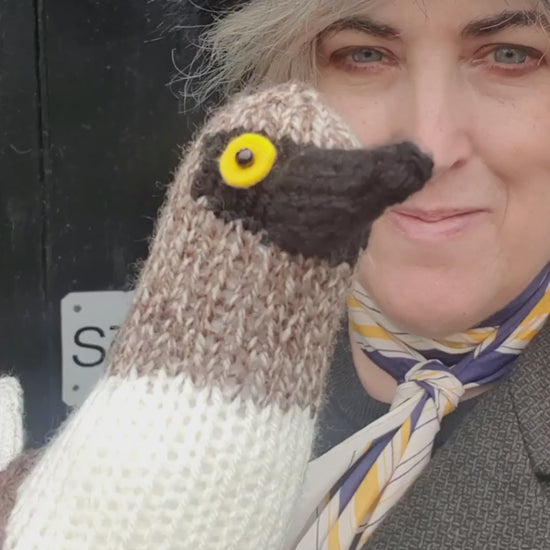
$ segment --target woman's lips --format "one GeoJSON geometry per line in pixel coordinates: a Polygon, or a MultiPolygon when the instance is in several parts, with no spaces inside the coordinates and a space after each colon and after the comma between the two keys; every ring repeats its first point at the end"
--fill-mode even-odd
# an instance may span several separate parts
{"type": "Polygon", "coordinates": [[[425,211],[396,208],[388,211],[387,218],[398,231],[410,239],[436,241],[458,237],[471,228],[485,216],[488,211],[479,209],[461,210],[454,209],[425,211]]]}

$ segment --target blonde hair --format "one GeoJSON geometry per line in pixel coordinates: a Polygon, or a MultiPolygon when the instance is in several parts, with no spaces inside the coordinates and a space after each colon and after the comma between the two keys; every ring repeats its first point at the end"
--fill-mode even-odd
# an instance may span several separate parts
{"type": "Polygon", "coordinates": [[[378,0],[347,0],[343,2],[332,0],[255,0],[246,4],[242,8],[222,14],[202,35],[198,53],[184,75],[182,71],[178,78],[184,81],[183,94],[185,99],[190,98],[201,105],[215,93],[220,93],[223,100],[237,91],[255,89],[264,85],[281,83],[292,79],[315,84],[316,50],[316,38],[325,29],[339,19],[356,15],[378,0]]]}
{"type": "MultiPolygon", "coordinates": [[[[200,41],[198,53],[184,74],[181,70],[174,81],[184,81],[183,94],[185,100],[192,98],[199,106],[215,94],[219,94],[222,101],[234,93],[244,90],[258,89],[262,86],[281,83],[292,79],[316,85],[316,62],[317,38],[326,29],[338,20],[355,16],[382,0],[252,0],[239,9],[221,13],[211,26],[205,30],[200,41]]],[[[536,5],[548,13],[550,0],[539,0],[536,5]]]]}

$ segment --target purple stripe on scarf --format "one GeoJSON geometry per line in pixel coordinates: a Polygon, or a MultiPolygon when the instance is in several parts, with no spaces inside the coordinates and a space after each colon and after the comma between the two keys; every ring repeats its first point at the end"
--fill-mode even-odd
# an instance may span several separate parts
{"type": "Polygon", "coordinates": [[[373,446],[368,450],[352,469],[347,472],[344,480],[341,486],[336,485],[334,489],[340,488],[339,516],[348,504],[381,452],[390,441],[394,435],[396,430],[393,431],[383,436],[375,442],[373,446]]]}
{"type": "Polygon", "coordinates": [[[418,362],[413,358],[408,357],[390,358],[385,356],[376,350],[372,351],[363,349],[363,353],[372,360],[375,364],[388,373],[400,383],[404,380],[405,374],[418,362]]]}
{"type": "Polygon", "coordinates": [[[411,414],[411,433],[417,426],[418,420],[426,403],[428,399],[428,396],[423,396],[423,397],[416,406],[413,410],[411,414]]]}
{"type": "MultiPolygon", "coordinates": [[[[383,450],[391,441],[397,430],[392,430],[391,432],[379,438],[367,452],[357,461],[356,465],[349,470],[341,483],[336,484],[331,492],[331,497],[340,489],[339,516],[348,504],[369,471],[383,450]]],[[[411,434],[417,425],[420,416],[428,397],[426,396],[416,405],[411,414],[411,434]]]]}

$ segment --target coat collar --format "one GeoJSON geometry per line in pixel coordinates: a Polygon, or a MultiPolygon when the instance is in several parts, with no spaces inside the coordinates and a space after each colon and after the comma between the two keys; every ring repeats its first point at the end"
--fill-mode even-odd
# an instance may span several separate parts
{"type": "Polygon", "coordinates": [[[519,357],[508,382],[508,386],[517,415],[525,446],[536,474],[540,476],[550,476],[550,322],[547,322],[541,331],[519,357]]]}

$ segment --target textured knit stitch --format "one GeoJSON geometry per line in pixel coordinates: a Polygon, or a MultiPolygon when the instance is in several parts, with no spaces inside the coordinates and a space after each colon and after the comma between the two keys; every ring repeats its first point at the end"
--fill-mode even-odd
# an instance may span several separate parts
{"type": "Polygon", "coordinates": [[[42,548],[71,549],[126,549],[131,550],[209,548],[239,549],[278,546],[285,529],[286,515],[280,513],[281,503],[294,500],[299,487],[313,431],[313,425],[307,412],[295,407],[287,413],[274,406],[258,408],[249,401],[234,400],[230,404],[219,390],[199,389],[181,375],[174,378],[162,374],[156,377],[108,377],[102,381],[46,454],[23,488],[28,498],[19,499],[19,506],[25,503],[24,515],[16,506],[15,517],[28,517],[28,522],[12,523],[6,547],[19,548],[27,550],[42,548]],[[138,419],[126,412],[139,411],[142,418],[138,419]],[[110,489],[116,482],[116,492],[110,489]]]}
{"type": "MultiPolygon", "coordinates": [[[[262,111],[259,117],[257,97],[253,96],[238,98],[238,106],[225,109],[208,124],[183,165],[170,192],[167,212],[161,217],[156,240],[142,275],[135,302],[136,311],[123,328],[109,371],[115,373],[126,372],[130,366],[145,374],[160,363],[171,373],[188,372],[197,385],[218,386],[231,398],[239,394],[261,405],[275,401],[285,409],[294,404],[316,410],[320,397],[319,372],[324,372],[330,358],[331,340],[340,323],[333,305],[341,303],[343,285],[350,273],[348,264],[332,266],[317,259],[286,254],[278,247],[262,247],[263,235],[250,233],[239,223],[221,223],[205,205],[207,199],[193,200],[191,190],[195,182],[204,177],[204,142],[221,131],[240,128],[244,131],[264,131],[275,141],[290,139],[296,143],[334,149],[336,158],[341,158],[339,149],[359,147],[346,125],[320,101],[316,92],[294,85],[289,93],[281,93],[280,87],[261,93],[262,111]],[[273,378],[273,363],[277,364],[277,378],[273,378]],[[265,376],[270,377],[270,385],[265,384],[265,376]]],[[[351,150],[349,160],[355,162],[349,178],[355,180],[362,171],[373,176],[374,185],[355,184],[355,190],[371,190],[373,207],[352,214],[367,229],[366,220],[378,217],[389,202],[406,199],[403,182],[412,174],[414,183],[427,180],[430,172],[416,169],[420,163],[416,152],[393,147],[369,152],[360,149],[362,165],[355,160],[356,152],[351,150]],[[407,172],[396,170],[401,165],[409,168],[407,172]],[[389,173],[391,184],[385,184],[389,173]]],[[[335,187],[332,197],[347,197],[352,187],[343,183],[341,189],[335,187]]],[[[307,165],[299,165],[298,172],[307,179],[307,165]]],[[[298,191],[296,187],[280,193],[290,197],[298,191]]],[[[304,225],[301,234],[309,235],[315,229],[304,225]]],[[[344,212],[352,217],[346,202],[344,212]]],[[[339,163],[344,170],[347,158],[339,163]]],[[[340,224],[333,216],[332,226],[340,224]]]]}
{"type": "Polygon", "coordinates": [[[7,515],[14,505],[17,497],[17,491],[22,482],[28,475],[36,463],[40,455],[40,450],[30,449],[22,452],[13,460],[9,464],[4,470],[0,472],[0,548],[3,548],[6,534],[7,515]]]}
{"type": "MultiPolygon", "coordinates": [[[[206,137],[238,128],[268,134],[273,141],[288,138],[299,144],[310,144],[329,149],[354,149],[358,143],[344,123],[321,102],[319,94],[301,85],[288,84],[247,97],[238,97],[213,118],[188,151],[171,187],[157,225],[150,252],[135,293],[133,306],[113,345],[106,374],[81,408],[68,420],[19,489],[17,501],[9,519],[5,550],[90,550],[105,549],[144,550],[280,548],[310,454],[315,412],[320,402],[324,376],[342,314],[353,266],[347,264],[331,265],[325,260],[294,255],[268,243],[270,235],[246,231],[239,221],[226,221],[212,210],[207,196],[194,201],[189,190],[201,174],[206,137]]],[[[423,184],[415,170],[401,185],[401,200],[423,184]]],[[[366,228],[380,210],[360,212],[366,228]]],[[[383,188],[380,181],[361,182],[365,190],[383,188]]],[[[387,206],[395,201],[395,188],[388,189],[387,206]]],[[[378,158],[365,151],[365,164],[378,158]]],[[[300,215],[316,215],[314,208],[300,215]]]]}
{"type": "Polygon", "coordinates": [[[286,138],[270,143],[278,153],[275,168],[258,184],[245,190],[220,183],[217,158],[224,155],[228,141],[246,143],[248,134],[241,128],[230,133],[219,132],[205,143],[200,174],[195,178],[191,191],[193,198],[207,196],[209,206],[216,214],[226,220],[240,220],[245,228],[254,233],[262,232],[268,241],[289,252],[309,257],[326,258],[333,265],[344,262],[355,263],[359,249],[365,244],[370,227],[364,225],[365,215],[369,218],[378,217],[385,209],[389,198],[399,202],[411,189],[403,183],[408,179],[412,185],[429,177],[431,162],[412,144],[407,142],[387,145],[368,151],[364,149],[344,150],[332,149],[328,156],[325,148],[300,144],[286,138]],[[378,185],[367,185],[374,180],[378,185]],[[312,182],[315,190],[312,194],[312,182]]]}
{"type": "Polygon", "coordinates": [[[21,452],[24,443],[23,422],[23,393],[19,381],[13,377],[4,376],[0,378],[0,472],[21,452]]]}
{"type": "Polygon", "coordinates": [[[295,87],[282,95],[280,88],[262,93],[260,100],[254,96],[241,98],[213,118],[189,152],[177,175],[156,231],[155,242],[141,276],[135,299],[135,309],[121,330],[109,369],[110,374],[125,374],[132,368],[144,375],[161,366],[172,375],[187,371],[196,385],[220,387],[230,399],[239,394],[259,404],[275,401],[286,408],[294,404],[304,407],[316,407],[321,393],[319,373],[323,373],[331,356],[332,342],[339,320],[334,314],[334,305],[342,303],[351,269],[345,264],[334,268],[316,261],[290,256],[280,250],[261,246],[261,236],[249,233],[238,223],[221,223],[205,206],[205,200],[193,201],[190,191],[195,176],[201,169],[204,136],[237,127],[264,131],[274,139],[289,137],[298,143],[310,142],[320,147],[356,147],[357,143],[348,129],[319,101],[318,94],[295,87]],[[273,378],[272,363],[278,364],[277,377],[273,378]],[[271,378],[269,386],[264,382],[267,374],[271,378]],[[329,120],[333,122],[329,133],[326,125],[329,120]]]}

